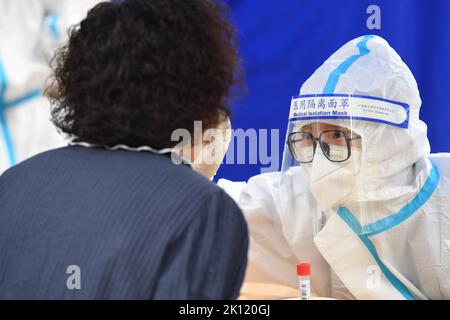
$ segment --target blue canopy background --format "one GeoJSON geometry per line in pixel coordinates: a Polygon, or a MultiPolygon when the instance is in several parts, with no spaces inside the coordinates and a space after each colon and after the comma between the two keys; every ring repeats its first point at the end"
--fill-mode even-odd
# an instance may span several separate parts
{"type": "MultiPolygon", "coordinates": [[[[223,0],[231,9],[233,19],[237,27],[243,64],[246,74],[247,91],[241,99],[234,103],[233,128],[280,129],[279,144],[280,152],[278,162],[280,166],[291,97],[297,94],[302,83],[335,51],[349,40],[365,34],[375,34],[385,38],[399,54],[412,71],[418,83],[422,101],[421,117],[428,125],[428,134],[433,152],[441,152],[450,151],[450,18],[450,0],[313,0],[223,0]],[[369,16],[366,12],[369,5],[378,5],[381,10],[381,30],[369,30],[365,24],[369,16]]],[[[223,164],[216,177],[242,181],[261,172],[262,164],[223,164]]]]}

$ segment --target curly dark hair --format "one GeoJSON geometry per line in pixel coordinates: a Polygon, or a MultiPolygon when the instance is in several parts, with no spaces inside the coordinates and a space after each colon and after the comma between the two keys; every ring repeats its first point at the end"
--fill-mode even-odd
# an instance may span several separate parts
{"type": "Polygon", "coordinates": [[[65,133],[86,142],[108,146],[122,144],[134,147],[146,145],[156,148],[170,147],[178,143],[170,140],[173,129],[182,128],[192,131],[196,120],[203,121],[203,128],[211,128],[218,124],[223,114],[230,115],[229,98],[233,88],[241,86],[240,65],[235,30],[228,18],[228,9],[222,4],[212,0],[127,0],[100,3],[88,12],[87,17],[70,31],[67,44],[58,49],[52,62],[54,75],[46,91],[52,103],[52,119],[56,126],[65,133]]]}

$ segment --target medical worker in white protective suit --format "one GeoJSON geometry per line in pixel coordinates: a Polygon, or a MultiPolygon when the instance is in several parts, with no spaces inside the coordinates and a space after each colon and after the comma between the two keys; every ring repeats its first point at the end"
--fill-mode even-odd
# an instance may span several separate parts
{"type": "Polygon", "coordinates": [[[223,180],[218,183],[233,195],[245,213],[251,234],[250,262],[247,280],[297,286],[295,267],[298,262],[310,262],[312,270],[311,284],[313,292],[319,296],[339,298],[374,299],[450,299],[450,158],[448,154],[430,154],[426,124],[419,119],[421,100],[416,82],[410,70],[384,39],[369,35],[350,41],[333,54],[301,87],[300,94],[292,99],[282,171],[255,176],[238,192],[239,185],[223,180]]]}
{"type": "Polygon", "coordinates": [[[1,0],[0,7],[0,173],[16,163],[37,153],[60,145],[64,142],[50,121],[49,101],[42,95],[43,88],[50,73],[49,62],[56,47],[66,40],[68,27],[82,20],[90,8],[100,1],[88,0],[1,0]]]}

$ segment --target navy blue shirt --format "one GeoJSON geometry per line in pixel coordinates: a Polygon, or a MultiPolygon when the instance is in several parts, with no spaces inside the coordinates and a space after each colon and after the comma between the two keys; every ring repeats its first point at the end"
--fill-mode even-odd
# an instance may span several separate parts
{"type": "Polygon", "coordinates": [[[5,299],[233,299],[237,297],[242,283],[247,261],[248,237],[247,227],[241,211],[229,196],[186,165],[175,165],[169,156],[150,153],[70,146],[43,153],[29,159],[6,171],[0,178],[0,298],[5,299]]]}

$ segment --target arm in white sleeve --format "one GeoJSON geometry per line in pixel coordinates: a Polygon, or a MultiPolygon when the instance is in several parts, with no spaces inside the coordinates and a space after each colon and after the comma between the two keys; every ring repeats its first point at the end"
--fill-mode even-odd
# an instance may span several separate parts
{"type": "Polygon", "coordinates": [[[243,212],[249,227],[250,237],[249,262],[245,281],[273,284],[286,285],[292,287],[296,287],[296,277],[295,268],[297,260],[284,236],[282,231],[282,227],[279,214],[276,207],[275,199],[275,195],[278,189],[278,183],[281,173],[276,172],[272,173],[262,174],[251,178],[246,184],[242,182],[237,183],[221,179],[218,185],[225,189],[229,194],[238,204],[243,212]]]}

